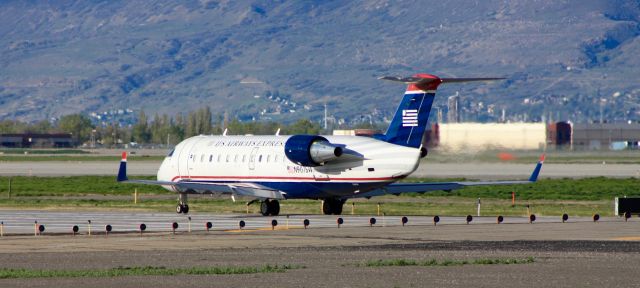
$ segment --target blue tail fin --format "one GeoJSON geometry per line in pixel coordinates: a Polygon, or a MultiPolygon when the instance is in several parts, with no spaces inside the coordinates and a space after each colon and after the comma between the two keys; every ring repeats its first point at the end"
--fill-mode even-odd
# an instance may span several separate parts
{"type": "Polygon", "coordinates": [[[380,79],[405,82],[409,84],[402,100],[383,138],[384,141],[395,144],[405,146],[416,148],[420,147],[424,133],[428,124],[428,120],[435,95],[435,91],[440,83],[440,79],[435,76],[427,74],[418,74],[413,77],[408,78],[386,77],[380,79]]]}
{"type": "Polygon", "coordinates": [[[407,77],[403,78],[390,76],[381,77],[380,79],[406,83],[408,86],[403,98],[385,134],[378,138],[384,141],[395,144],[409,147],[418,148],[421,146],[423,136],[428,124],[428,121],[436,90],[439,85],[443,83],[453,83],[477,81],[487,81],[505,79],[503,78],[440,78],[434,75],[428,74],[417,74],[411,77],[407,77]]]}

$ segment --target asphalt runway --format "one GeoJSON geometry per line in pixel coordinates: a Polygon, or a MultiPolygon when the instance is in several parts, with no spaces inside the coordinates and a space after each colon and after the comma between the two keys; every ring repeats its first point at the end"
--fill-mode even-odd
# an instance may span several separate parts
{"type": "MultiPolygon", "coordinates": [[[[501,179],[527,179],[534,169],[535,163],[527,164],[499,163],[433,163],[425,162],[412,175],[412,177],[458,178],[494,180],[501,179]]],[[[40,162],[0,162],[0,176],[65,176],[88,175],[116,175],[119,165],[118,161],[111,162],[99,161],[92,162],[84,161],[44,161],[40,162]]],[[[621,178],[640,177],[640,165],[634,164],[544,164],[540,177],[545,178],[573,178],[596,177],[600,176],[621,178]]],[[[127,167],[129,175],[156,175],[160,162],[154,161],[139,161],[131,160],[127,167]]]]}
{"type": "Polygon", "coordinates": [[[188,232],[188,217],[169,213],[73,212],[29,211],[1,211],[0,217],[5,224],[5,236],[0,237],[0,269],[64,270],[107,269],[118,267],[213,267],[279,265],[295,265],[299,268],[281,273],[266,273],[239,275],[190,275],[69,278],[65,277],[13,279],[0,279],[0,287],[174,287],[178,286],[219,287],[273,286],[278,287],[493,287],[499,286],[520,287],[637,287],[637,268],[640,264],[640,219],[635,217],[626,222],[620,218],[605,218],[596,223],[587,217],[571,218],[564,224],[559,217],[540,217],[531,225],[525,217],[506,217],[503,224],[496,224],[496,217],[475,217],[469,225],[463,217],[443,217],[436,227],[431,216],[409,216],[407,225],[403,227],[399,217],[376,217],[377,225],[369,226],[370,216],[341,216],[345,223],[338,229],[335,216],[313,215],[289,215],[289,230],[286,225],[287,217],[265,217],[242,215],[191,214],[192,232],[188,232]],[[370,267],[365,264],[380,259],[391,260],[404,259],[420,261],[435,259],[439,261],[486,259],[534,259],[534,263],[505,265],[459,265],[428,267],[412,266],[370,267]],[[33,236],[35,218],[47,227],[43,235],[33,236]],[[134,232],[141,221],[148,225],[148,232],[142,234],[134,232]],[[112,224],[115,232],[130,231],[105,235],[103,228],[106,223],[112,224]],[[71,225],[80,225],[80,235],[71,236],[71,225]],[[214,229],[206,233],[204,226],[205,221],[214,222],[214,229]],[[176,220],[180,226],[175,234],[171,232],[170,224],[176,220]],[[87,222],[92,219],[93,235],[87,235],[87,222]],[[302,219],[309,219],[311,224],[307,230],[302,227],[302,219]],[[240,231],[237,226],[240,220],[246,221],[247,227],[240,231]],[[274,218],[280,223],[273,231],[269,223],[274,218]]]}

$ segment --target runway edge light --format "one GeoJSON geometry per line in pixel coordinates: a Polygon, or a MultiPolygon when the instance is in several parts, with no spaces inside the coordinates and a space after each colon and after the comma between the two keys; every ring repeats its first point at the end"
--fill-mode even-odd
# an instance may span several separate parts
{"type": "Polygon", "coordinates": [[[310,221],[308,219],[304,219],[303,221],[304,229],[307,229],[310,224],[310,221]]]}
{"type": "Polygon", "coordinates": [[[213,226],[212,222],[207,222],[205,224],[206,230],[208,233],[209,231],[213,226]]]}

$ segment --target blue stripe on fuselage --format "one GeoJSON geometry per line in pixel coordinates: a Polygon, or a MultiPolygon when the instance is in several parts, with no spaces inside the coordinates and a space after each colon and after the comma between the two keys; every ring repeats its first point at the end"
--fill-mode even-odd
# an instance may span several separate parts
{"type": "Polygon", "coordinates": [[[363,182],[359,183],[345,182],[258,182],[224,181],[208,181],[188,180],[189,182],[210,183],[222,184],[227,183],[251,183],[277,190],[285,192],[287,199],[307,199],[330,198],[334,197],[341,198],[351,198],[357,189],[359,194],[388,185],[390,182],[363,182]]]}

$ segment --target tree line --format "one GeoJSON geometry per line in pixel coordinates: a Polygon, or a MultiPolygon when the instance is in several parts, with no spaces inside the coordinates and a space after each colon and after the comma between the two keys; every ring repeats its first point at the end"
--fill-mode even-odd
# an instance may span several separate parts
{"type": "Polygon", "coordinates": [[[228,135],[273,135],[280,128],[280,134],[317,134],[321,132],[321,125],[306,119],[301,119],[291,124],[287,125],[276,122],[242,122],[237,119],[227,120],[222,116],[213,116],[208,106],[184,115],[180,113],[174,116],[156,114],[150,118],[144,111],[140,111],[135,124],[123,126],[115,122],[109,125],[95,125],[88,116],[81,114],[72,114],[63,116],[54,122],[44,121],[31,123],[9,120],[0,121],[0,134],[27,133],[70,133],[75,142],[79,145],[90,145],[94,144],[109,147],[134,142],[141,144],[157,144],[174,145],[189,137],[197,135],[222,134],[226,127],[228,135]]]}

